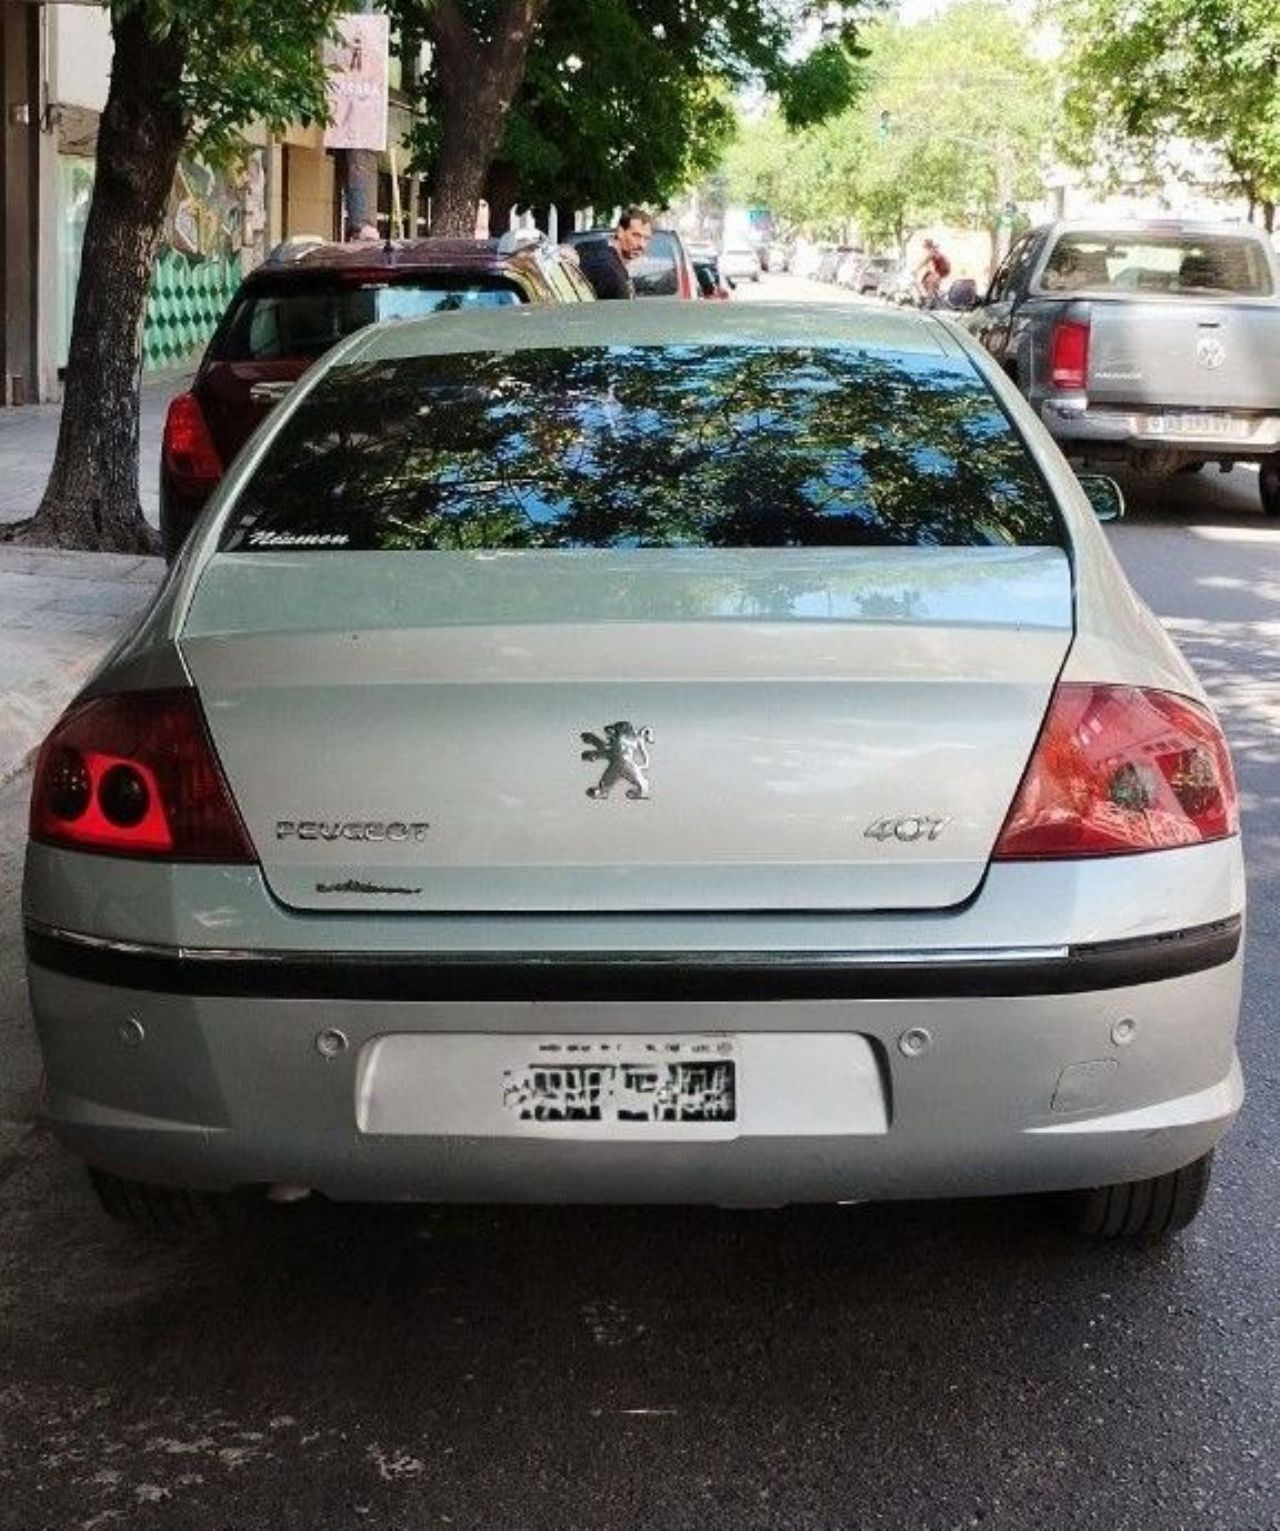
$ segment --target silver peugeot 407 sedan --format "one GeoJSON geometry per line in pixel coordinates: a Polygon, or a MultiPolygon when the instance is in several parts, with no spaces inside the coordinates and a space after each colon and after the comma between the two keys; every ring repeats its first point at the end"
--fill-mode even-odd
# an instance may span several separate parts
{"type": "Polygon", "coordinates": [[[1052,1192],[1085,1231],[1154,1236],[1187,1224],[1202,1203],[1213,1149],[1242,1103],[1236,1034],[1244,892],[1235,789],[1224,739],[1198,683],[1119,572],[1086,494],[1015,390],[969,339],[933,317],[862,309],[638,304],[439,317],[362,331],[315,369],[241,454],[145,619],[57,724],[37,763],[25,892],[30,989],[46,1065],[45,1119],[90,1169],[107,1208],[152,1226],[194,1223],[251,1190],[357,1199],[758,1203],[1052,1192]]]}

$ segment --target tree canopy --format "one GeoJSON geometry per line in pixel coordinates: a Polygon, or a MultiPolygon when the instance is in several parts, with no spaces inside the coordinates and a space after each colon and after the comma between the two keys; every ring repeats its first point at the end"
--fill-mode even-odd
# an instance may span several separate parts
{"type": "Polygon", "coordinates": [[[1079,165],[1101,166],[1114,176],[1135,165],[1155,179],[1204,174],[1187,141],[1218,153],[1230,179],[1253,202],[1270,205],[1268,223],[1280,194],[1280,9],[1275,0],[1051,0],[1045,10],[1058,21],[1065,43],[1067,155],[1079,165]]]}
{"type": "Polygon", "coordinates": [[[289,124],[327,117],[326,79],[319,44],[329,35],[337,15],[347,8],[345,0],[291,0],[287,5],[268,0],[110,0],[113,23],[135,12],[153,39],[172,39],[182,51],[181,70],[172,94],[184,122],[187,147],[216,159],[241,147],[240,133],[251,122],[262,121],[274,132],[283,132],[289,124]]]}
{"type": "Polygon", "coordinates": [[[938,221],[995,230],[1006,201],[1039,191],[1039,164],[1052,119],[1052,93],[1046,68],[1033,54],[1029,34],[997,0],[965,0],[928,21],[910,26],[884,22],[867,30],[866,93],[855,105],[830,120],[796,134],[779,113],[745,125],[727,158],[730,196],[736,201],[766,204],[790,224],[830,233],[851,218],[857,221],[865,238],[876,243],[899,242],[910,229],[938,221]]]}
{"type": "MultiPolygon", "coordinates": [[[[545,0],[494,156],[522,204],[603,205],[633,201],[661,202],[717,161],[733,129],[732,93],[752,86],[775,96],[787,121],[800,128],[847,107],[864,85],[859,29],[887,0],[857,0],[834,4],[811,0],[625,0],[545,0]]],[[[435,170],[441,155],[448,83],[437,58],[420,83],[416,159],[423,169],[435,170]]],[[[428,35],[441,0],[390,0],[405,35],[428,35]]],[[[448,0],[491,43],[498,14],[493,0],[448,0]]]]}

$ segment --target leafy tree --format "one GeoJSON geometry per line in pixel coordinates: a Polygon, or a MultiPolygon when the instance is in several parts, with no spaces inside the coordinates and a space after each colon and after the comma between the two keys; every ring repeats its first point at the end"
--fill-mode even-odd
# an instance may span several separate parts
{"type": "Polygon", "coordinates": [[[510,14],[514,0],[391,0],[405,35],[424,35],[436,44],[432,65],[421,84],[417,160],[433,173],[433,227],[439,232],[468,233],[493,159],[506,174],[495,178],[525,203],[604,204],[634,200],[661,201],[717,158],[732,124],[728,95],[751,83],[776,93],[789,120],[798,127],[846,106],[862,84],[857,28],[885,0],[735,0],[591,0],[525,0],[533,30],[520,36],[528,56],[508,50],[502,75],[459,65],[493,56],[515,38],[510,14]],[[803,57],[794,57],[797,38],[807,26],[816,27],[815,44],[803,57]],[[456,122],[470,131],[466,156],[460,154],[450,128],[456,122]],[[460,50],[449,42],[448,15],[455,38],[467,34],[472,42],[460,50]]]}
{"type": "Polygon", "coordinates": [[[548,0],[390,0],[389,7],[405,39],[425,38],[432,44],[431,65],[416,82],[419,110],[425,115],[417,134],[417,160],[432,171],[432,233],[468,237],[474,232],[476,209],[514,97],[524,75],[527,56],[548,0]]]}
{"type": "Polygon", "coordinates": [[[915,25],[881,24],[867,32],[869,85],[860,101],[844,113],[797,136],[779,118],[748,128],[728,160],[735,199],[775,187],[769,202],[793,222],[831,232],[855,217],[865,237],[875,243],[901,243],[912,228],[940,220],[986,228],[994,242],[1005,202],[1039,189],[1039,161],[1053,115],[1048,71],[1033,57],[1028,34],[996,0],[963,0],[935,18],[915,25]]]}
{"type": "Polygon", "coordinates": [[[1272,229],[1280,190],[1280,9],[1273,0],[1055,0],[1045,8],[1059,23],[1066,42],[1068,156],[1082,166],[1101,166],[1113,176],[1136,164],[1156,178],[1189,174],[1186,139],[1218,152],[1238,189],[1263,209],[1267,229],[1272,229]]]}
{"type": "Polygon", "coordinates": [[[325,114],[325,84],[318,48],[339,5],[333,0],[112,0],[110,8],[114,53],[109,92],[99,127],[96,180],[87,223],[70,343],[66,389],[53,472],[36,515],[11,535],[25,542],[126,551],[151,551],[155,537],[143,518],[138,495],[139,380],[144,313],[157,244],[180,152],[191,146],[209,159],[231,154],[242,126],[259,117],[279,131],[290,121],[325,114]]]}

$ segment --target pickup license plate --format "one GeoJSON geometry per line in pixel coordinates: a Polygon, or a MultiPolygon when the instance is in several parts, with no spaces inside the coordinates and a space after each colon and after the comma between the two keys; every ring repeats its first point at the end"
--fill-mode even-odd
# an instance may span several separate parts
{"type": "Polygon", "coordinates": [[[1207,413],[1181,413],[1147,417],[1145,432],[1156,435],[1204,439],[1249,438],[1249,423],[1239,417],[1207,413]]]}
{"type": "Polygon", "coordinates": [[[737,1121],[737,1074],[734,1042],[727,1038],[707,1037],[654,1038],[544,1039],[531,1044],[528,1064],[503,1070],[501,1084],[504,1109],[520,1124],[557,1123],[593,1126],[728,1124],[737,1121]]]}

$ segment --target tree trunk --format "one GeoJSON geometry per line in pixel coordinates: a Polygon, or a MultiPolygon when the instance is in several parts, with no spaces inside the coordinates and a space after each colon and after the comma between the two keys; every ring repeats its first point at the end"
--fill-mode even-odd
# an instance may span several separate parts
{"type": "Polygon", "coordinates": [[[442,109],[441,141],[433,179],[432,234],[469,237],[474,234],[477,204],[482,194],[489,167],[498,147],[508,112],[520,84],[533,28],[547,0],[501,0],[490,41],[482,42],[465,19],[456,0],[441,0],[428,13],[424,23],[435,50],[442,109]]]}
{"type": "Polygon", "coordinates": [[[1262,204],[1264,220],[1264,226],[1267,233],[1271,234],[1275,232],[1275,224],[1277,205],[1275,201],[1265,199],[1262,204]]]}
{"type": "Polygon", "coordinates": [[[499,237],[508,230],[512,211],[517,208],[518,200],[519,182],[516,168],[511,162],[495,160],[491,164],[487,173],[483,193],[488,204],[491,233],[499,237]]]}
{"type": "Polygon", "coordinates": [[[379,156],[377,150],[342,150],[342,184],[345,213],[344,239],[354,239],[365,226],[377,229],[379,156]]]}
{"type": "Polygon", "coordinates": [[[35,517],[17,528],[13,539],[34,544],[130,552],[155,552],[157,538],[143,518],[139,497],[139,386],[144,316],[157,244],[187,126],[175,100],[184,62],[185,40],[176,30],[159,41],[148,33],[141,7],[112,18],[115,50],[108,97],[100,122],[95,183],[86,229],[74,313],[59,434],[52,474],[35,517]]]}

